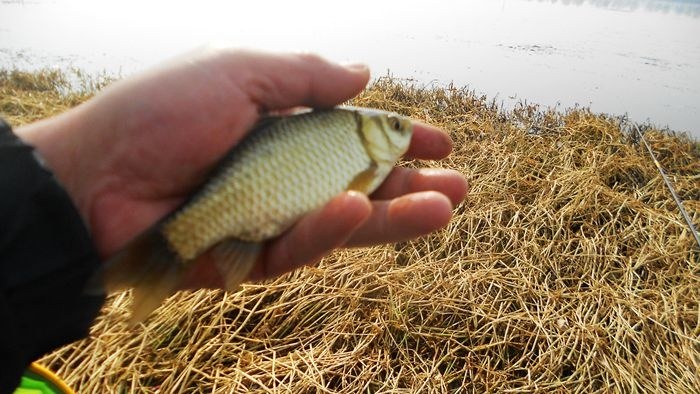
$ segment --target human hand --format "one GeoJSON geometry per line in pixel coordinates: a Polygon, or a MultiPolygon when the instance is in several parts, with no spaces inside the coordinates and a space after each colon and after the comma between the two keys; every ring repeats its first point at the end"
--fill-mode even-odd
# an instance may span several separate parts
{"type": "MultiPolygon", "coordinates": [[[[312,55],[280,55],[220,49],[206,51],[174,61],[159,68],[116,83],[85,103],[59,116],[19,128],[17,134],[37,149],[71,196],[88,226],[101,257],[107,258],[185,200],[201,182],[210,169],[227,150],[242,139],[261,114],[268,111],[282,111],[297,107],[330,107],[351,98],[363,89],[370,76],[365,66],[338,66],[312,55]]],[[[405,240],[432,232],[448,224],[453,206],[466,197],[467,183],[457,171],[396,168],[370,200],[360,193],[348,192],[336,197],[324,207],[307,215],[281,236],[268,242],[249,278],[255,280],[275,276],[318,260],[336,248],[369,245],[405,240]]],[[[445,133],[428,125],[416,124],[407,156],[418,159],[441,159],[451,152],[451,141],[445,133]]],[[[194,288],[200,283],[216,283],[215,270],[198,263],[199,269],[187,281],[194,288]]]]}

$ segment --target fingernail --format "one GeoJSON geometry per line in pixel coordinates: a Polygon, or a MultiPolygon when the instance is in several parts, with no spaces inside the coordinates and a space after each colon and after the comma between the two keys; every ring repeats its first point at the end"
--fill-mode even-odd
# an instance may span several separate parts
{"type": "Polygon", "coordinates": [[[350,64],[345,64],[344,67],[349,70],[357,72],[363,71],[363,72],[368,70],[368,66],[366,64],[362,63],[352,63],[350,64]]]}

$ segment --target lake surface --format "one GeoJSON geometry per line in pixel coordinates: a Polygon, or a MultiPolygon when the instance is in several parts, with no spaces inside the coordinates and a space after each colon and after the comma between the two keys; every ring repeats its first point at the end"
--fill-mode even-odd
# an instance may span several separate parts
{"type": "Polygon", "coordinates": [[[386,74],[415,80],[421,84],[446,84],[452,82],[487,95],[508,107],[520,100],[563,108],[575,105],[590,106],[593,111],[627,115],[634,120],[687,132],[700,139],[700,0],[673,1],[637,0],[581,0],[557,1],[495,0],[442,1],[431,4],[425,0],[329,2],[299,0],[292,2],[255,1],[251,2],[212,1],[90,1],[86,0],[26,1],[1,0],[0,5],[0,66],[33,69],[44,67],[77,67],[90,72],[105,72],[127,75],[209,42],[222,42],[237,46],[278,51],[311,51],[338,61],[360,61],[369,64],[375,78],[386,74]]]}

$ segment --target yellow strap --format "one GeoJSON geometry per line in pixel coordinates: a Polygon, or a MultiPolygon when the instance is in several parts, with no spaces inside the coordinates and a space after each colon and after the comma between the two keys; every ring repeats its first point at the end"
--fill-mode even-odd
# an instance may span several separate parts
{"type": "Polygon", "coordinates": [[[75,394],[75,392],[70,388],[58,377],[48,369],[35,362],[29,366],[29,370],[34,373],[40,376],[50,383],[58,389],[64,394],[75,394]]]}

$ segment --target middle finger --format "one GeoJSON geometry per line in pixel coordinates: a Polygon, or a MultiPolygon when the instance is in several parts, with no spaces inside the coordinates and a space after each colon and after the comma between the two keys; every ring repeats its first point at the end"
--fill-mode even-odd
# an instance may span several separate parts
{"type": "Polygon", "coordinates": [[[455,170],[441,169],[412,169],[400,167],[395,167],[382,184],[371,196],[373,200],[390,200],[406,194],[428,191],[436,191],[443,194],[449,198],[453,206],[457,205],[466,197],[469,187],[467,182],[462,174],[455,170]]]}

